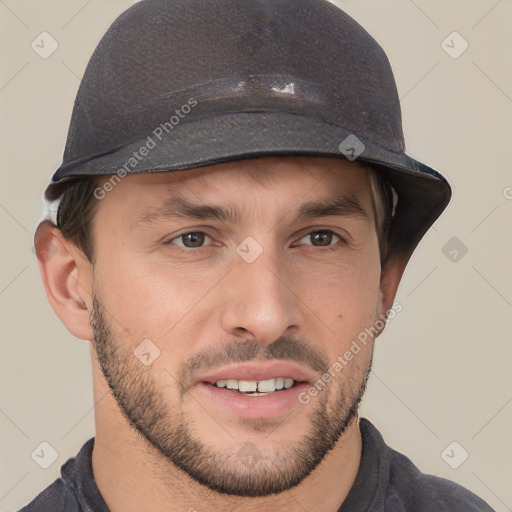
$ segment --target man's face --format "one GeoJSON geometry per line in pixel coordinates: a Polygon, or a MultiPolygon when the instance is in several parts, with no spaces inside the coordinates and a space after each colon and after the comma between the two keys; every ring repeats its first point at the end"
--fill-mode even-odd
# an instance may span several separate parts
{"type": "Polygon", "coordinates": [[[367,171],[356,163],[326,158],[296,157],[274,157],[241,161],[185,171],[127,176],[100,202],[94,221],[95,257],[92,282],[94,305],[92,320],[99,363],[124,415],[162,457],[185,471],[197,481],[219,492],[257,497],[283,491],[299,483],[321,462],[357,413],[371,363],[372,343],[368,343],[339,371],[305,404],[299,398],[324,375],[364,329],[373,326],[379,314],[380,278],[379,250],[367,171]],[[145,339],[143,360],[157,358],[147,366],[133,353],[145,339]]]}

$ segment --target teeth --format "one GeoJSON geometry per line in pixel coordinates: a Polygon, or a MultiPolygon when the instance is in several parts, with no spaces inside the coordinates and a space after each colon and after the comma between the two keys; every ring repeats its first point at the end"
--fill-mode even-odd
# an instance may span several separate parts
{"type": "Polygon", "coordinates": [[[236,380],[227,380],[226,383],[226,387],[229,389],[238,389],[238,381],[236,380]]]}
{"type": "Polygon", "coordinates": [[[284,387],[287,389],[292,387],[294,382],[293,379],[289,378],[285,378],[284,381],[284,387]]]}
{"type": "Polygon", "coordinates": [[[220,380],[215,383],[217,387],[222,388],[226,387],[227,389],[236,390],[245,393],[251,393],[251,396],[262,396],[277,390],[288,389],[292,387],[295,381],[291,378],[277,377],[265,380],[257,381],[249,381],[229,379],[225,380],[220,380]]]}
{"type": "Polygon", "coordinates": [[[259,381],[258,384],[258,388],[257,388],[259,392],[271,392],[275,391],[276,387],[276,380],[275,378],[271,378],[271,379],[259,381]]]}
{"type": "Polygon", "coordinates": [[[258,382],[254,381],[242,381],[242,380],[238,382],[238,388],[240,392],[254,392],[257,390],[258,382]]]}

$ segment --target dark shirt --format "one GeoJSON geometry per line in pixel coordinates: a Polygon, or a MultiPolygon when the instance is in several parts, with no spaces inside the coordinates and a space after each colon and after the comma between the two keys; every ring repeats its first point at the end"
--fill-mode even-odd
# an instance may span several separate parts
{"type": "MultiPolygon", "coordinates": [[[[388,447],[377,429],[367,420],[363,418],[360,423],[363,445],[361,462],[355,482],[348,495],[338,512],[494,512],[485,502],[462,486],[445,479],[421,473],[408,458],[388,447]]],[[[91,458],[94,442],[93,438],[84,444],[77,456],[68,460],[61,468],[61,477],[42,492],[28,505],[19,512],[109,512],[93,476],[91,458]]]]}

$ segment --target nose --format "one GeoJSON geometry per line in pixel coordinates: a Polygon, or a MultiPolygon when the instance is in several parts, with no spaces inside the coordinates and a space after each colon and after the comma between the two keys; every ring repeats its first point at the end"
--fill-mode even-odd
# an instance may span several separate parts
{"type": "Polygon", "coordinates": [[[235,266],[229,275],[230,282],[225,285],[226,292],[222,320],[222,328],[232,336],[243,338],[251,338],[266,346],[285,334],[291,335],[300,328],[302,317],[299,299],[294,291],[294,280],[292,272],[271,248],[266,247],[262,254],[253,263],[248,263],[241,258],[235,258],[235,266]]]}

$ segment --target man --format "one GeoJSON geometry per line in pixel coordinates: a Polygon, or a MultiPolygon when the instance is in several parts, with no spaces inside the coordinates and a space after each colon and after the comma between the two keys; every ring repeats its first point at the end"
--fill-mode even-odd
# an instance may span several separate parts
{"type": "Polygon", "coordinates": [[[398,98],[392,74],[383,50],[359,25],[332,4],[321,1],[145,0],[121,15],[104,36],[90,61],[76,99],[63,162],[46,191],[47,200],[59,200],[58,218],[41,223],[34,238],[44,284],[51,306],[71,333],[91,343],[97,434],[62,469],[62,476],[23,510],[104,511],[158,510],[221,511],[229,510],[388,511],[492,510],[483,501],[455,483],[422,474],[406,457],[390,449],[370,421],[358,418],[358,409],[370,370],[374,343],[398,305],[393,302],[402,273],[416,245],[450,200],[450,187],[439,173],[405,155],[398,98]]]}

